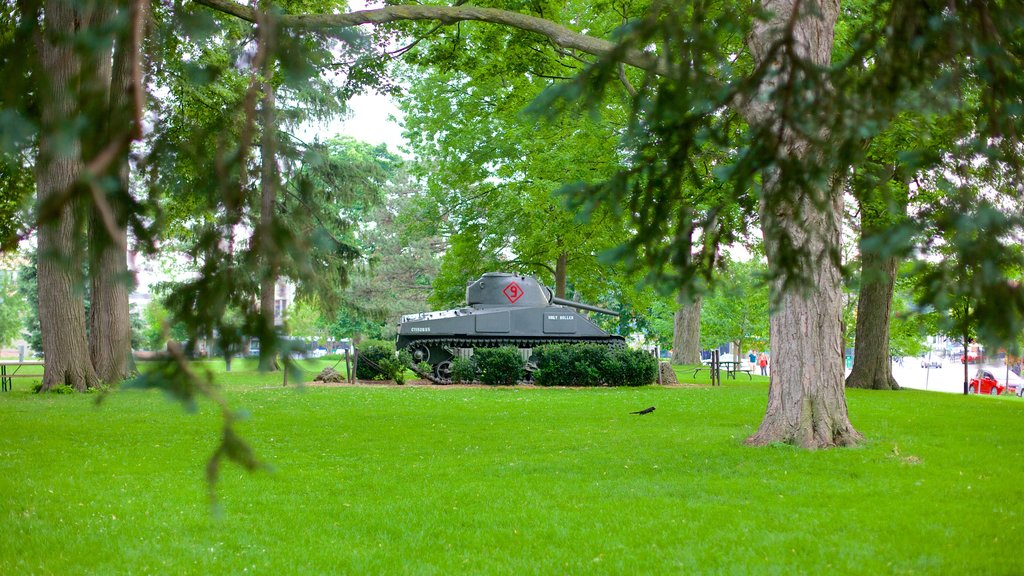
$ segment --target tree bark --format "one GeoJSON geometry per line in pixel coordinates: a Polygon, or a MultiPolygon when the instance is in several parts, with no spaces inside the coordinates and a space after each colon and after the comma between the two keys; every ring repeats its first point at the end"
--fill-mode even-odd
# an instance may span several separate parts
{"type": "MultiPolygon", "coordinates": [[[[131,329],[129,309],[129,292],[133,277],[127,266],[127,220],[123,197],[128,194],[129,178],[128,146],[124,145],[119,151],[108,172],[119,188],[114,193],[106,195],[108,206],[93,205],[90,227],[90,255],[91,301],[89,320],[89,345],[92,362],[98,376],[104,383],[114,384],[130,376],[134,369],[131,346],[131,329]],[[114,231],[104,223],[104,216],[115,224],[114,231]],[[105,216],[102,210],[110,210],[105,216]]],[[[105,113],[99,119],[106,127],[96,132],[100,137],[94,147],[94,153],[118,140],[128,140],[124,136],[133,122],[130,97],[134,89],[131,74],[132,47],[130,28],[118,36],[116,43],[105,113]]]]}
{"type": "MultiPolygon", "coordinates": [[[[785,228],[792,240],[819,257],[820,266],[812,272],[811,284],[803,290],[781,292],[779,304],[770,317],[770,339],[772,354],[768,407],[764,418],[756,434],[747,440],[748,444],[761,445],[779,442],[791,443],[807,448],[820,448],[855,444],[860,437],[849,421],[845,397],[841,321],[842,299],[840,271],[829,251],[838,247],[842,196],[835,191],[830,201],[836,210],[817,210],[808,199],[800,209],[807,218],[801,226],[793,214],[762,214],[763,227],[776,226],[785,228]]],[[[780,257],[780,243],[765,233],[766,254],[770,263],[780,257]]],[[[778,294],[781,288],[777,280],[774,289],[778,294]]]]}
{"type": "MultiPolygon", "coordinates": [[[[463,6],[393,5],[378,9],[366,10],[343,14],[320,14],[282,15],[278,21],[282,27],[326,32],[333,28],[345,28],[368,24],[382,24],[401,21],[430,20],[449,25],[464,21],[477,21],[499,24],[542,35],[559,47],[597,56],[605,56],[617,49],[617,43],[581,34],[549,20],[513,11],[473,6],[463,6]]],[[[623,51],[621,57],[623,63],[663,75],[667,75],[667,65],[657,58],[640,50],[630,48],[623,51]]],[[[254,23],[258,20],[256,11],[231,0],[195,0],[200,4],[254,23]]]]}
{"type": "Polygon", "coordinates": [[[700,322],[702,298],[698,296],[693,302],[688,302],[680,293],[675,300],[679,306],[674,317],[674,324],[673,345],[671,362],[677,364],[700,364],[700,322]]]}
{"type": "Polygon", "coordinates": [[[854,361],[851,372],[846,381],[846,387],[885,390],[898,390],[899,386],[892,374],[889,344],[889,333],[892,301],[898,263],[895,257],[883,258],[869,251],[862,254],[862,280],[858,302],[854,361]]]}
{"type": "Polygon", "coordinates": [[[566,293],[568,258],[566,251],[560,252],[556,262],[555,275],[555,296],[564,299],[566,293]]]}
{"type": "Polygon", "coordinates": [[[46,391],[64,383],[79,391],[98,386],[99,382],[91,364],[86,336],[83,294],[81,224],[74,200],[66,200],[78,183],[82,168],[80,139],[64,130],[73,122],[77,107],[75,97],[80,64],[69,39],[75,32],[80,15],[68,1],[52,0],[45,3],[45,30],[36,40],[40,66],[38,70],[41,122],[38,159],[36,164],[37,200],[41,219],[38,231],[38,288],[39,316],[44,358],[44,374],[41,390],[46,391]]]}
{"type": "MultiPolygon", "coordinates": [[[[788,202],[776,201],[783,192],[779,172],[775,169],[764,172],[760,214],[769,268],[774,268],[796,248],[809,256],[810,282],[800,290],[782,290],[781,278],[773,281],[773,293],[779,298],[770,318],[770,343],[773,355],[767,411],[757,432],[746,440],[748,444],[792,443],[809,449],[855,444],[860,436],[850,423],[845,398],[841,320],[841,276],[837,260],[840,244],[840,223],[843,199],[839,185],[820,184],[829,188],[814,191],[819,201],[804,193],[788,202]],[[783,237],[793,244],[786,248],[783,237]]],[[[838,0],[763,0],[763,9],[772,15],[768,21],[756,21],[748,40],[755,59],[763,63],[769,54],[769,47],[785,33],[792,33],[793,49],[800,58],[820,66],[829,65],[839,7],[838,0]]],[[[765,97],[750,99],[744,112],[752,126],[769,127],[782,139],[779,149],[800,165],[810,160],[812,145],[782,123],[769,93],[788,81],[793,69],[771,61],[764,85],[765,97]]]]}

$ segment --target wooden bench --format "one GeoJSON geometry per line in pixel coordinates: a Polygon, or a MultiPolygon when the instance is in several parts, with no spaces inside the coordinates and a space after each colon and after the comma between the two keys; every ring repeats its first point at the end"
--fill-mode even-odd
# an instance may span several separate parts
{"type": "Polygon", "coordinates": [[[19,370],[24,366],[43,366],[45,362],[39,361],[0,361],[0,390],[5,391],[13,391],[13,378],[29,378],[42,379],[43,374],[18,374],[19,370]]]}

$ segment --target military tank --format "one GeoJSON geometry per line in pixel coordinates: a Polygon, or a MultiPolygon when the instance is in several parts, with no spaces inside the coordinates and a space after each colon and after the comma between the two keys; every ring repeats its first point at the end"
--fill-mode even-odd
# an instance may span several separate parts
{"type": "Polygon", "coordinates": [[[404,315],[399,322],[396,349],[410,352],[416,372],[435,383],[449,383],[451,379],[451,364],[454,359],[471,357],[474,349],[510,345],[518,347],[530,372],[532,367],[529,361],[533,348],[542,344],[586,342],[618,346],[625,345],[622,336],[611,335],[602,330],[580,311],[587,311],[617,316],[615,311],[555,297],[550,289],[531,276],[493,272],[467,284],[466,294],[467,308],[404,315]],[[429,372],[420,370],[424,362],[431,367],[429,372]]]}

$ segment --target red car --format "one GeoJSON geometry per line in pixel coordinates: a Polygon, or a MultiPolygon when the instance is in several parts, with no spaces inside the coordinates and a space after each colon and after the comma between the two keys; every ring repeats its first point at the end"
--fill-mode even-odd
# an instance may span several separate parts
{"type": "Polygon", "coordinates": [[[970,380],[968,388],[969,393],[974,394],[982,394],[999,395],[1004,391],[1005,386],[999,383],[991,372],[984,370],[979,370],[973,379],[970,380]]]}

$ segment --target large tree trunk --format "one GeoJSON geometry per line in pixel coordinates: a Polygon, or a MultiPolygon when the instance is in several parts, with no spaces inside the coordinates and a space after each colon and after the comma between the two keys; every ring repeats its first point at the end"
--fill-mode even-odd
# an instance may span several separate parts
{"type": "MultiPolygon", "coordinates": [[[[809,449],[854,444],[860,437],[849,421],[844,389],[843,342],[841,327],[842,296],[840,271],[830,253],[839,243],[841,194],[833,191],[831,201],[834,210],[817,210],[809,200],[801,207],[806,219],[801,226],[793,214],[769,214],[762,210],[762,225],[767,229],[771,226],[782,227],[797,244],[816,256],[820,265],[812,272],[810,284],[802,290],[791,290],[780,294],[780,300],[770,319],[770,339],[772,354],[768,408],[758,431],[747,442],[758,446],[778,442],[792,443],[809,449]]],[[[780,244],[766,233],[766,252],[770,265],[780,257],[780,244]]],[[[774,287],[776,294],[782,288],[777,282],[774,287]]],[[[777,183],[766,181],[766,188],[777,183]]]]}
{"type": "Polygon", "coordinates": [[[678,364],[700,364],[700,322],[702,298],[698,297],[690,303],[680,294],[676,299],[678,307],[674,317],[674,324],[673,345],[671,362],[678,364]]]}
{"type": "MultiPolygon", "coordinates": [[[[806,193],[787,201],[778,200],[784,192],[777,168],[764,172],[760,216],[769,268],[774,269],[797,248],[808,255],[810,281],[801,289],[783,290],[780,278],[773,283],[773,293],[779,298],[770,319],[772,366],[767,412],[757,432],[747,442],[754,445],[782,442],[812,448],[854,444],[860,436],[849,422],[845,399],[841,318],[841,275],[836,260],[840,243],[840,222],[843,198],[839,186],[824,184],[828,189],[813,190],[819,202],[806,193]],[[793,243],[787,248],[780,239],[786,238],[793,243]]],[[[748,41],[757,61],[763,61],[770,55],[769,48],[791,26],[794,52],[821,67],[830,64],[834,28],[839,10],[838,0],[764,0],[763,6],[772,16],[768,22],[756,21],[748,41]],[[795,8],[801,11],[793,19],[795,8]]],[[[810,160],[812,146],[780,121],[780,112],[771,106],[771,98],[754,98],[744,111],[751,126],[768,127],[781,138],[780,151],[791,156],[791,162],[780,162],[778,166],[798,166],[810,160]]],[[[787,82],[794,70],[771,62],[764,90],[771,91],[787,82]]]]}
{"type": "MultiPolygon", "coordinates": [[[[846,381],[847,387],[886,390],[898,390],[899,386],[892,374],[892,365],[890,351],[890,330],[891,312],[898,262],[896,257],[883,257],[875,252],[862,250],[861,284],[857,310],[854,363],[850,375],[846,381]]],[[[909,185],[896,177],[898,167],[894,165],[892,169],[894,175],[888,187],[875,184],[860,193],[861,246],[865,245],[864,240],[883,233],[894,224],[896,215],[890,213],[890,205],[899,204],[904,212],[908,201],[909,185]],[[899,190],[899,195],[885,193],[899,190]]]]}
{"type": "MultiPolygon", "coordinates": [[[[110,214],[106,215],[115,225],[115,231],[106,225],[100,208],[94,204],[90,226],[90,252],[91,302],[89,320],[89,345],[91,358],[98,377],[105,383],[112,384],[127,378],[134,370],[131,347],[131,328],[129,310],[129,293],[132,277],[127,265],[127,243],[125,207],[122,197],[128,193],[129,179],[128,145],[124,144],[107,172],[118,187],[114,194],[107,194],[110,214]]],[[[96,152],[125,136],[133,123],[130,97],[133,87],[131,72],[131,30],[127,26],[117,39],[110,79],[106,110],[101,118],[107,128],[97,131],[101,137],[94,148],[96,152]]]]}
{"type": "Polygon", "coordinates": [[[889,333],[892,301],[898,261],[893,257],[883,258],[871,252],[864,252],[862,256],[862,280],[858,302],[854,361],[851,372],[846,381],[846,387],[885,390],[898,390],[899,386],[892,374],[892,366],[889,347],[889,333]]]}
{"type": "Polygon", "coordinates": [[[79,62],[73,50],[70,37],[80,16],[67,1],[51,0],[45,4],[45,31],[38,39],[41,128],[39,142],[39,155],[36,166],[37,197],[41,221],[38,232],[38,287],[39,315],[45,366],[41,390],[45,391],[62,384],[67,384],[80,391],[97,386],[99,382],[91,364],[86,336],[81,263],[81,228],[74,202],[58,202],[63,205],[55,213],[51,208],[58,199],[71,192],[78,182],[82,167],[80,140],[66,132],[75,115],[79,62]]]}

